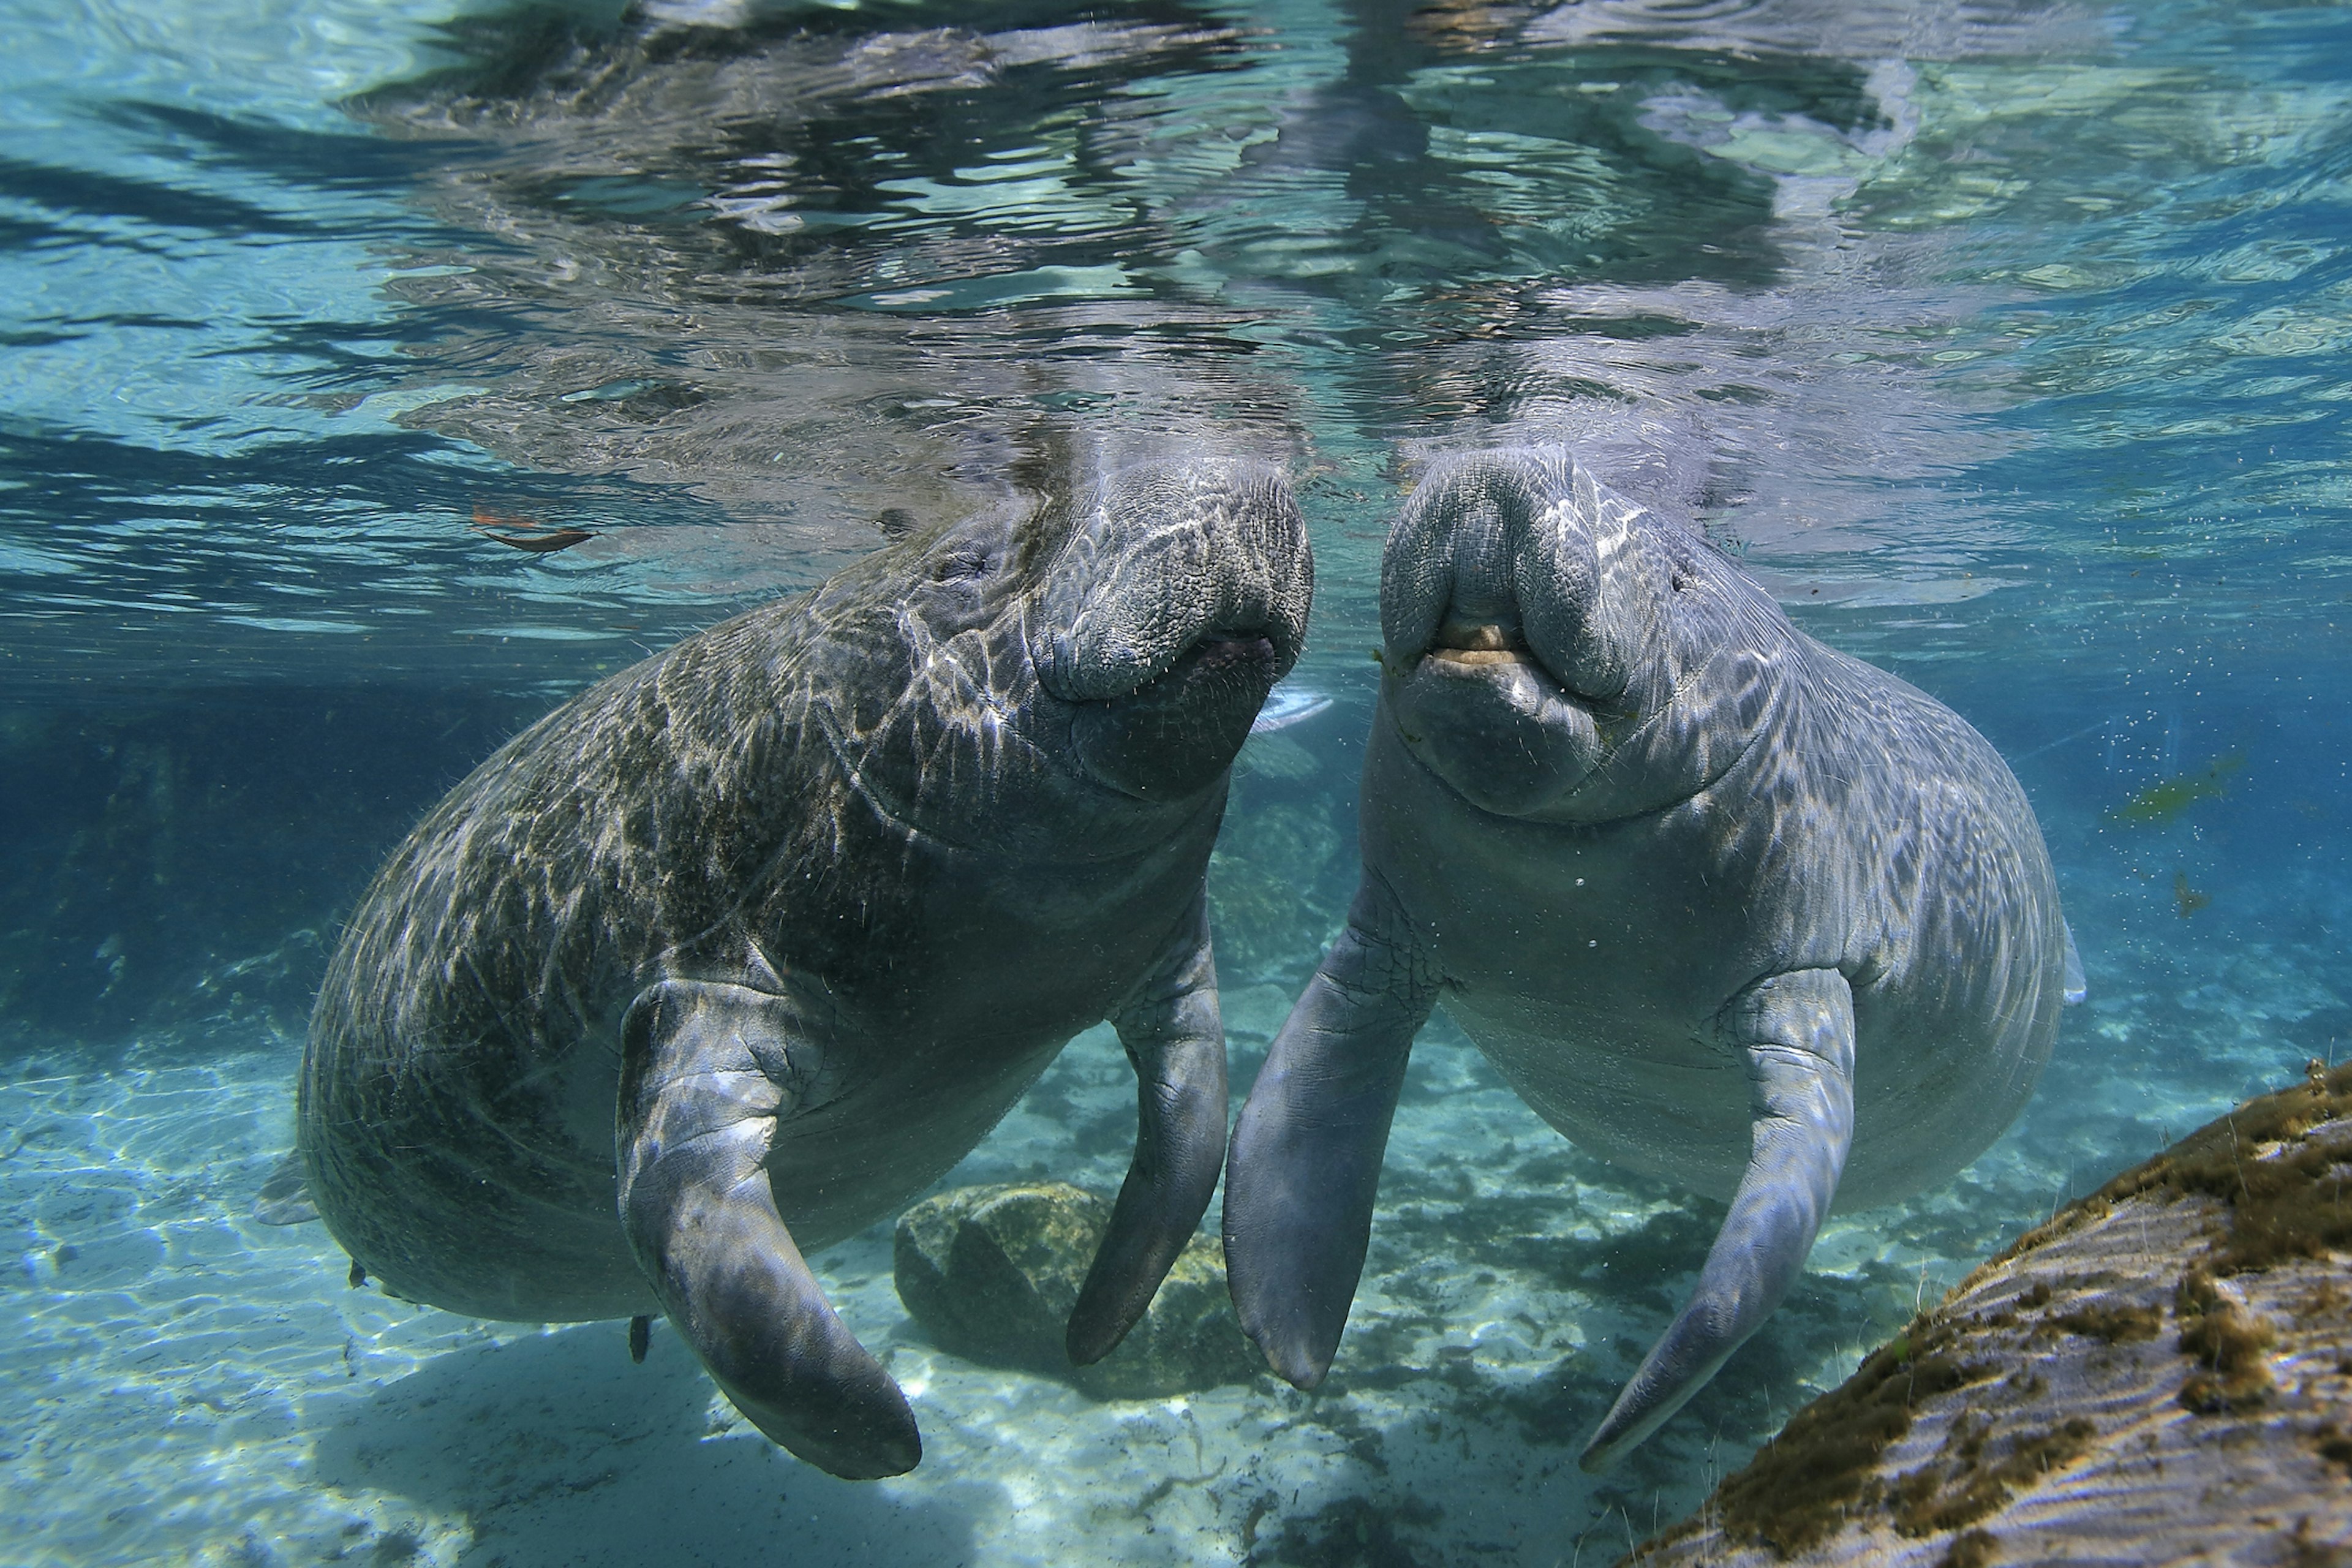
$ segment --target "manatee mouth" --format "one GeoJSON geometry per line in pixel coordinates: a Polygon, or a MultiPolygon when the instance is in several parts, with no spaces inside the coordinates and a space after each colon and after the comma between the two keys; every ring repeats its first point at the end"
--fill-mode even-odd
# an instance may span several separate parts
{"type": "Polygon", "coordinates": [[[1408,752],[1473,805],[1497,815],[1522,816],[1542,809],[1581,781],[1599,759],[1592,716],[1529,649],[1515,621],[1448,616],[1439,626],[1428,648],[1411,668],[1395,670],[1384,686],[1386,701],[1408,752]]]}
{"type": "Polygon", "coordinates": [[[1165,671],[1129,696],[1079,704],[1071,724],[1077,754],[1088,773],[1116,790],[1140,798],[1170,798],[1193,793],[1212,783],[1230,766],[1286,661],[1267,627],[1212,627],[1196,637],[1165,671]]]}
{"type": "Polygon", "coordinates": [[[1450,617],[1440,626],[1425,656],[1447,664],[1466,667],[1537,663],[1517,626],[1492,621],[1472,622],[1450,617]]]}
{"type": "Polygon", "coordinates": [[[1153,686],[1172,679],[1191,679],[1205,675],[1242,672],[1254,679],[1259,671],[1272,671],[1279,653],[1267,630],[1255,628],[1237,631],[1213,630],[1203,634],[1179,658],[1175,666],[1153,686]]]}

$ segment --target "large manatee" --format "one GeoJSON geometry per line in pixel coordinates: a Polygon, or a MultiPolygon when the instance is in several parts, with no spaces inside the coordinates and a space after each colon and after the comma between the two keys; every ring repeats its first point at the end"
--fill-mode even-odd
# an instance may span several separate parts
{"type": "Polygon", "coordinates": [[[827,1304],[803,1257],[892,1212],[970,1151],[1076,1032],[1112,1020],[1141,1080],[1134,1164],[1068,1327],[1073,1359],[1097,1360],[1134,1323],[1207,1205],[1223,1153],[1225,1061],[1202,888],[1232,762],[1269,689],[1297,656],[1311,591],[1311,554],[1296,506],[1273,471],[1221,459],[1137,465],[1024,515],[987,515],[900,540],[798,598],[718,626],[577,697],[492,756],[429,815],[377,874],[333,960],[314,1015],[299,1089],[299,1144],[311,1194],[338,1240],[394,1294],[487,1318],[560,1321],[666,1312],[739,1410],[795,1455],[845,1478],[898,1474],[919,1459],[919,1436],[901,1393],[827,1304]]]}
{"type": "Polygon", "coordinates": [[[2047,854],[2027,799],[1992,747],[1952,712],[1904,682],[1801,634],[1755,584],[1683,525],[1624,500],[1560,448],[1459,455],[1433,465],[1391,533],[1382,569],[1383,681],[1361,784],[1362,880],[1349,920],[1274,1043],[1234,1131],[1223,1221],[1231,1284],[1244,1325],[1277,1371],[1302,1388],[1319,1382],[1334,1354],[1366,1252],[1379,1168],[1412,1038],[1440,1001],[1527,1102],[1565,1136],[1616,1163],[1731,1203],[1691,1300],[1647,1356],[1583,1453],[1587,1468],[1602,1467],[1651,1434],[1758,1328],[1798,1274],[1826,1212],[1893,1201],[1948,1176],[1986,1146],[2022,1107],[2051,1050],[2074,964],[2047,854]]]}

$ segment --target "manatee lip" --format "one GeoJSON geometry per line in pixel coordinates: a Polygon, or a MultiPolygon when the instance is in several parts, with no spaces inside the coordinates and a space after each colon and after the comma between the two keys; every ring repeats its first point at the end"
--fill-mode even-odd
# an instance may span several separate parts
{"type": "Polygon", "coordinates": [[[1447,664],[1470,667],[1518,664],[1540,668],[1516,627],[1493,621],[1474,622],[1449,616],[1437,629],[1425,656],[1447,664]]]}
{"type": "Polygon", "coordinates": [[[1249,676],[1263,675],[1270,687],[1279,661],[1279,650],[1269,628],[1260,626],[1220,627],[1203,629],[1171,663],[1131,695],[1139,696],[1200,677],[1224,674],[1249,676]]]}

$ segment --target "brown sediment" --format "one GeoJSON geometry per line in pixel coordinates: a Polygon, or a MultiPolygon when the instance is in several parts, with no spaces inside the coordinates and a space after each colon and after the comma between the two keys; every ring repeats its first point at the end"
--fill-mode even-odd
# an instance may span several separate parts
{"type": "Polygon", "coordinates": [[[1801,1411],[1742,1472],[1725,1482],[1718,1493],[1724,1531],[1788,1553],[1804,1549],[1833,1532],[1871,1488],[1879,1457],[1908,1431],[1916,1402],[1994,1376],[1997,1367],[1962,1361],[1951,1352],[1957,1325],[1921,1316],[1905,1335],[1874,1353],[1845,1384],[1801,1411]]]}
{"type": "Polygon", "coordinates": [[[2116,1562],[2200,1555],[2217,1561],[2352,1563],[2352,1276],[2343,1255],[2352,1243],[2352,1065],[2333,1071],[2313,1062],[2299,1084],[2251,1100],[2082,1199],[1979,1268],[1835,1391],[1801,1413],[1696,1514],[1641,1548],[1641,1562],[1759,1568],[1796,1558],[1813,1565],[1874,1563],[1897,1557],[1967,1567],[2093,1554],[2116,1562]]]}
{"type": "Polygon", "coordinates": [[[2345,1202],[2352,1170],[2340,1145],[2299,1142],[2309,1129],[2352,1114],[2352,1061],[2328,1071],[2315,1059],[2307,1064],[2304,1083],[2252,1100],[2059,1212],[2051,1221],[2028,1232],[1961,1283],[1962,1293],[1990,1271],[2112,1211],[2118,1203],[2146,1194],[2174,1197],[2194,1194],[2211,1196],[2230,1206],[2226,1239],[2209,1263],[2216,1275],[2262,1268],[2288,1257],[2316,1258],[2352,1240],[2352,1203],[2345,1202]]]}

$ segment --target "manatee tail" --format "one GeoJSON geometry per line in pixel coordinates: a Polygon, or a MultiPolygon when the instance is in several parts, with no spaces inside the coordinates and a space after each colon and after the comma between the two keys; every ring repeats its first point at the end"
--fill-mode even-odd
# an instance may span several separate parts
{"type": "Polygon", "coordinates": [[[1800,1273],[1835,1192],[1852,1140],[1853,1030],[1851,988],[1835,970],[1806,970],[1769,976],[1747,989],[1728,1005],[1720,1018],[1727,1039],[1742,1049],[1748,1066],[1752,1112],[1750,1160],[1691,1299],[1622,1390],[1579,1459],[1588,1472],[1605,1469],[1644,1439],[1696,1394],[1769,1315],[1800,1273]]]}
{"type": "Polygon", "coordinates": [[[1412,938],[1386,887],[1367,877],[1343,931],[1278,1033],[1235,1125],[1226,1173],[1223,1229],[1229,1286],[1241,1323],[1276,1373],[1302,1390],[1320,1384],[1337,1351],[1366,1256],[1381,1164],[1413,1038],[1435,1003],[1434,967],[1412,938]]]}
{"type": "Polygon", "coordinates": [[[778,997],[740,985],[665,980],[640,995],[625,1022],[619,1116],[619,1209],[626,1238],[667,1315],[735,1406],[768,1436],[806,1462],[847,1479],[902,1474],[919,1463],[922,1447],[913,1415],[898,1385],[855,1338],[827,1302],[777,1210],[764,1163],[779,1116],[805,1076],[793,1060],[808,1050],[787,1040],[785,1010],[778,997]]]}

